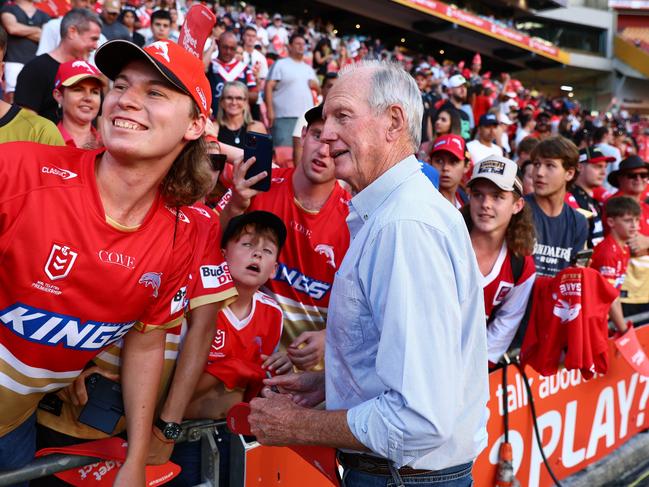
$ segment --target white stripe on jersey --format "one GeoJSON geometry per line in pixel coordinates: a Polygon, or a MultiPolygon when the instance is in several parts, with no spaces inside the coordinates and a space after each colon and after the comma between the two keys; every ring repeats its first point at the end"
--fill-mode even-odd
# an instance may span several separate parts
{"type": "Polygon", "coordinates": [[[292,322],[301,321],[307,321],[313,323],[319,323],[317,322],[323,323],[326,321],[325,317],[318,314],[313,314],[313,315],[298,313],[290,312],[286,310],[283,310],[284,315],[285,319],[286,319],[292,322]]]}
{"type": "Polygon", "coordinates": [[[82,369],[71,371],[66,371],[60,372],[42,368],[33,367],[26,364],[21,361],[10,352],[7,348],[0,344],[0,359],[4,361],[18,372],[27,377],[38,379],[43,379],[47,378],[52,379],[74,379],[81,373],[82,369]]]}
{"type": "Polygon", "coordinates": [[[164,357],[165,360],[176,360],[176,359],[178,355],[178,351],[176,350],[165,350],[164,357]]]}
{"type": "Polygon", "coordinates": [[[268,294],[274,299],[282,306],[290,306],[299,308],[303,309],[308,313],[310,312],[320,314],[326,314],[328,309],[327,307],[321,307],[310,305],[305,304],[298,301],[293,300],[289,298],[272,292],[268,288],[264,287],[263,291],[268,294]]]}
{"type": "MultiPolygon", "coordinates": [[[[34,393],[43,393],[63,388],[74,381],[71,380],[66,382],[51,383],[41,387],[28,387],[16,381],[4,373],[0,372],[0,386],[4,387],[17,394],[26,395],[34,393]]],[[[79,375],[81,370],[76,373],[75,377],[79,375]]]]}

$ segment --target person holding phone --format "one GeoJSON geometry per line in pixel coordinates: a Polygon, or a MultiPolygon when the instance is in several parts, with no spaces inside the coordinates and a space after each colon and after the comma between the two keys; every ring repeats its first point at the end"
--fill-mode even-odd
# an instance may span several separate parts
{"type": "Polygon", "coordinates": [[[334,164],[329,153],[329,147],[320,139],[323,126],[322,106],[316,106],[305,113],[307,125],[302,133],[303,141],[302,159],[295,168],[272,169],[272,183],[268,192],[261,192],[251,188],[269,173],[263,172],[246,180],[246,173],[256,161],[252,159],[234,165],[234,182],[231,194],[223,199],[228,202],[221,209],[221,223],[224,228],[231,218],[248,211],[263,210],[277,214],[286,224],[289,231],[286,243],[279,256],[278,269],[263,290],[276,300],[285,312],[282,346],[288,351],[289,357],[298,368],[305,369],[321,366],[324,355],[324,332],[331,289],[335,274],[349,246],[349,232],[345,223],[348,212],[347,202],[351,196],[337,183],[334,173],[334,164]]]}

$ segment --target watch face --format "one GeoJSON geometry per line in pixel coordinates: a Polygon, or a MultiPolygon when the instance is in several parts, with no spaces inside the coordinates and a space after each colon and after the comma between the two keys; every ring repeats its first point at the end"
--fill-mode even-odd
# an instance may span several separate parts
{"type": "Polygon", "coordinates": [[[168,439],[173,440],[177,440],[180,436],[182,429],[180,425],[176,423],[167,423],[163,431],[162,432],[164,436],[168,439]]]}

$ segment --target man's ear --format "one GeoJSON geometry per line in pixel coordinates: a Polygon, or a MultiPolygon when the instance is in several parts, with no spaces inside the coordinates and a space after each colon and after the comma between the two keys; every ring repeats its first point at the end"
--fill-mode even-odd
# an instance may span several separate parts
{"type": "Polygon", "coordinates": [[[201,113],[197,118],[193,118],[187,128],[184,137],[186,141],[196,140],[203,135],[206,126],[207,120],[206,116],[201,113]]]}
{"type": "Polygon", "coordinates": [[[387,108],[387,113],[389,117],[389,124],[387,130],[387,141],[393,141],[397,140],[401,137],[403,132],[407,131],[407,118],[404,110],[401,105],[394,104],[387,108]]]}

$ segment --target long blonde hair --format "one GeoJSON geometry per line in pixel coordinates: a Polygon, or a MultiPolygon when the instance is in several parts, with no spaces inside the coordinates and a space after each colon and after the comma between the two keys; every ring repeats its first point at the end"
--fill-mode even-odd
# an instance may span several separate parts
{"type": "Polygon", "coordinates": [[[225,82],[219,102],[216,120],[219,126],[225,125],[225,119],[226,115],[222,103],[227,90],[231,88],[236,88],[242,91],[244,97],[243,120],[244,126],[247,126],[253,122],[252,116],[250,112],[248,101],[249,90],[245,84],[239,81],[225,82]]]}

